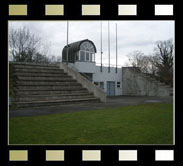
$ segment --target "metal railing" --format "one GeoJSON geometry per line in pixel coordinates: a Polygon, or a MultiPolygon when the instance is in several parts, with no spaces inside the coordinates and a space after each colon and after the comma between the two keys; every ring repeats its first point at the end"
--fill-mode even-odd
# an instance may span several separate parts
{"type": "Polygon", "coordinates": [[[84,73],[79,73],[90,81],[92,82],[93,81],[89,76],[84,73]]]}
{"type": "MultiPolygon", "coordinates": [[[[109,67],[109,64],[102,64],[102,67],[109,67]]],[[[116,67],[116,64],[110,64],[110,67],[116,67]]],[[[101,63],[96,63],[96,66],[101,66],[101,63]]],[[[118,68],[124,67],[121,65],[117,65],[118,68]]]]}

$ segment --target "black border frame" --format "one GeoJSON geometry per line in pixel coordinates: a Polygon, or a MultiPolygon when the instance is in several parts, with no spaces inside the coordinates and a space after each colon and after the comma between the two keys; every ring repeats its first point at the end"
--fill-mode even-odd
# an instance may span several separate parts
{"type": "MultiPolygon", "coordinates": [[[[151,165],[155,166],[164,165],[182,165],[179,163],[183,163],[183,149],[182,145],[183,137],[183,115],[182,110],[177,108],[177,103],[175,100],[176,105],[175,116],[175,145],[58,145],[30,145],[8,145],[8,134],[7,128],[8,124],[7,117],[8,102],[7,100],[8,96],[7,92],[8,88],[8,62],[8,56],[8,20],[175,20],[175,31],[177,30],[176,5],[175,0],[111,0],[109,3],[105,0],[38,0],[8,0],[5,5],[1,5],[1,11],[0,42],[1,84],[0,123],[0,140],[1,144],[0,155],[0,162],[10,166],[17,165],[45,165],[49,166],[54,165],[88,165],[86,166],[94,165],[98,166],[99,165],[122,165],[129,166],[127,165],[140,166],[151,165]],[[28,4],[28,16],[8,16],[8,4],[28,4]],[[81,16],[81,4],[101,4],[101,16],[81,16]],[[154,16],[154,4],[174,4],[174,16],[154,16]],[[65,150],[65,161],[61,162],[45,162],[45,151],[50,149],[54,150],[65,150]],[[29,160],[25,162],[9,162],[9,150],[22,150],[24,149],[29,151],[29,160]],[[44,13],[45,12],[44,7],[45,4],[64,4],[64,16],[45,16],[44,13]],[[137,4],[137,16],[118,16],[118,4],[137,4]],[[138,150],[138,161],[118,161],[118,150],[138,150]],[[94,161],[90,162],[82,161],[82,150],[101,150],[101,161],[94,161]],[[155,161],[155,150],[174,150],[174,161],[155,161]]],[[[177,33],[175,32],[175,54],[178,55],[177,38],[177,33]]],[[[176,92],[174,100],[178,94],[176,92]]]]}

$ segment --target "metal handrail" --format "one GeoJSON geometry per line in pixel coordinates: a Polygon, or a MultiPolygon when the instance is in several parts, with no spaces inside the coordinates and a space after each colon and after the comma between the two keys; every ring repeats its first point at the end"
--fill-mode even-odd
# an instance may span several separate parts
{"type": "Polygon", "coordinates": [[[84,73],[79,73],[90,81],[92,82],[92,81],[89,76],[84,73]]]}
{"type": "MultiPolygon", "coordinates": [[[[102,67],[109,67],[109,64],[102,64],[102,67]]],[[[110,67],[116,67],[116,65],[112,64],[110,64],[110,67]]],[[[97,66],[101,66],[101,63],[96,63],[97,66]]],[[[117,65],[117,67],[122,68],[120,67],[124,67],[121,65],[117,65]]]]}

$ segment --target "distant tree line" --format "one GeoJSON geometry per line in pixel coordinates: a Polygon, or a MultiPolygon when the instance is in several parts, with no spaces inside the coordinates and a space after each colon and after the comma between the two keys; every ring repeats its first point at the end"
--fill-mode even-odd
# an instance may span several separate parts
{"type": "Polygon", "coordinates": [[[15,29],[11,28],[9,32],[9,52],[10,58],[9,56],[10,61],[19,62],[24,62],[43,63],[48,64],[61,61],[61,57],[57,57],[53,55],[48,55],[48,54],[50,47],[50,43],[46,43],[39,37],[33,33],[31,33],[29,29],[25,27],[17,29],[15,29]]]}
{"type": "Polygon", "coordinates": [[[137,68],[139,68],[141,72],[145,73],[155,78],[160,81],[170,85],[173,86],[173,65],[174,49],[173,40],[171,39],[163,41],[157,41],[154,49],[152,55],[146,55],[142,52],[140,51],[135,51],[126,56],[128,56],[128,61],[127,66],[139,67],[137,68]]]}

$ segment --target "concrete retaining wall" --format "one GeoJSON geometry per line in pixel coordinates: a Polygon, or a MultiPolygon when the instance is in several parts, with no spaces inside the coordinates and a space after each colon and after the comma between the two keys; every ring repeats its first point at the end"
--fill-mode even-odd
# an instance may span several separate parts
{"type": "Polygon", "coordinates": [[[76,79],[81,85],[82,83],[82,86],[88,90],[88,91],[93,93],[95,97],[99,98],[102,102],[106,102],[106,93],[100,88],[95,85],[86,78],[80,74],[76,71],[75,71],[71,68],[66,65],[67,64],[61,63],[56,64],[67,73],[68,73],[68,75],[72,76],[72,78],[76,79]]]}
{"type": "Polygon", "coordinates": [[[172,88],[169,86],[154,79],[147,75],[143,73],[139,72],[137,68],[129,67],[123,67],[122,70],[122,83],[123,81],[122,87],[123,91],[123,95],[144,96],[170,96],[171,91],[172,93],[172,88]]]}

